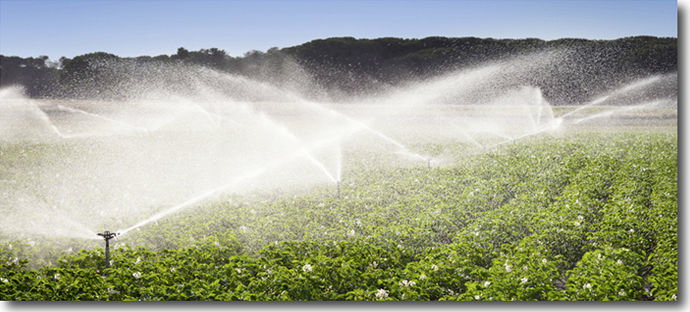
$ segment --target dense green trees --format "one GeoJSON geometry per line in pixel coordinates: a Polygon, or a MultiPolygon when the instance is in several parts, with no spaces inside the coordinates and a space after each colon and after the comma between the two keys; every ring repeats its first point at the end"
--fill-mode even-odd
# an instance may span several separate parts
{"type": "Polygon", "coordinates": [[[497,39],[428,37],[423,39],[382,38],[376,39],[359,39],[345,37],[314,40],[300,45],[281,49],[272,48],[265,52],[251,51],[240,57],[230,57],[225,51],[215,48],[189,51],[181,46],[174,55],[144,56],[133,58],[123,58],[101,52],[82,55],[71,59],[61,58],[61,66],[48,66],[45,58],[23,58],[0,56],[0,85],[20,84],[26,87],[30,96],[72,96],[80,94],[73,88],[79,83],[83,88],[106,88],[112,85],[112,80],[121,79],[122,72],[110,73],[113,77],[105,77],[99,68],[114,60],[128,64],[129,70],[148,63],[174,64],[180,63],[197,65],[281,84],[295,74],[295,66],[285,66],[293,62],[320,87],[336,94],[364,94],[411,79],[420,79],[494,60],[541,51],[565,51],[555,63],[538,72],[519,77],[520,83],[538,86],[553,104],[579,103],[619,82],[651,74],[675,72],[677,68],[677,39],[639,36],[609,40],[562,39],[549,41],[537,39],[497,39]]]}
{"type": "Polygon", "coordinates": [[[59,71],[57,64],[53,64],[49,61],[47,56],[23,58],[13,56],[11,57],[0,55],[0,87],[11,85],[23,85],[26,89],[27,95],[32,96],[42,96],[55,93],[59,87],[58,81],[59,71]]]}

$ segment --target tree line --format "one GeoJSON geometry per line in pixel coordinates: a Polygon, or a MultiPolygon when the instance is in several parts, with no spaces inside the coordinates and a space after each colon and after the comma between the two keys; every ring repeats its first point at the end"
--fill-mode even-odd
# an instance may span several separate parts
{"type": "Polygon", "coordinates": [[[265,51],[251,51],[240,57],[232,57],[223,50],[214,48],[191,51],[181,47],[172,55],[123,57],[103,52],[90,53],[70,58],[63,57],[53,63],[46,56],[26,58],[0,55],[0,86],[23,85],[30,97],[75,97],[79,88],[102,88],[116,78],[111,71],[102,71],[98,64],[117,62],[130,64],[122,70],[132,69],[148,64],[184,64],[207,67],[216,70],[280,84],[280,79],[288,79],[297,69],[322,89],[337,94],[362,95],[413,79],[422,79],[492,61],[504,60],[514,56],[559,49],[566,51],[562,59],[541,73],[521,77],[521,83],[539,86],[554,104],[579,102],[616,83],[629,78],[677,71],[677,39],[646,36],[638,36],[609,40],[561,39],[548,41],[537,39],[500,39],[428,37],[421,39],[388,38],[362,39],[347,37],[320,39],[287,48],[272,48],[265,51]]]}

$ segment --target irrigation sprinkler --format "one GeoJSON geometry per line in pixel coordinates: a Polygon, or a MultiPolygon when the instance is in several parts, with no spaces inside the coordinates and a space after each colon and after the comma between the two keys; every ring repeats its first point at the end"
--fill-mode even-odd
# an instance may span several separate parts
{"type": "Polygon", "coordinates": [[[341,197],[341,182],[339,179],[336,183],[337,191],[337,198],[340,199],[341,197]]]}
{"type": "Polygon", "coordinates": [[[103,233],[97,233],[98,236],[102,236],[104,238],[105,242],[105,264],[106,268],[110,268],[109,251],[109,241],[119,235],[119,233],[116,233],[108,231],[104,231],[103,233]]]}

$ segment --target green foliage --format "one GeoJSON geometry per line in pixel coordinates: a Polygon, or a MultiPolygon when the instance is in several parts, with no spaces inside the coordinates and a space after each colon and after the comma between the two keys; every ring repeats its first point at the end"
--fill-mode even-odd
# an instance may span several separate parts
{"type": "Polygon", "coordinates": [[[578,263],[574,269],[569,272],[567,284],[567,292],[572,300],[593,300],[600,301],[617,300],[641,300],[644,293],[643,284],[643,278],[638,274],[643,264],[643,257],[627,248],[613,249],[608,248],[603,250],[597,250],[586,253],[578,263]]]}
{"type": "MultiPolygon", "coordinates": [[[[278,85],[291,81],[297,72],[307,73],[319,87],[337,94],[358,94],[369,91],[376,92],[395,84],[404,83],[412,79],[421,79],[480,64],[539,51],[567,51],[554,67],[545,69],[546,74],[521,76],[522,83],[539,87],[552,104],[582,103],[616,83],[625,82],[630,78],[677,71],[677,39],[640,36],[608,40],[562,39],[547,41],[531,38],[524,39],[460,38],[430,37],[419,39],[386,38],[372,39],[357,39],[350,37],[320,39],[284,49],[271,48],[265,52],[251,51],[240,57],[230,57],[222,49],[213,48],[191,51],[179,47],[175,54],[127,58],[101,52],[80,55],[71,59],[62,57],[59,62],[62,66],[48,66],[47,57],[27,58],[0,56],[0,86],[19,84],[25,86],[30,96],[82,97],[87,96],[110,97],[122,95],[113,90],[141,71],[156,71],[158,65],[195,65],[272,82],[278,85]],[[298,63],[302,68],[297,71],[286,64],[298,63]],[[146,65],[154,65],[145,70],[146,65]]],[[[182,71],[189,69],[181,66],[182,71]]]]}
{"type": "MultiPolygon", "coordinates": [[[[100,248],[66,252],[57,261],[44,258],[37,264],[25,259],[47,247],[39,241],[0,241],[0,300],[385,300],[487,300],[491,301],[568,300],[678,300],[677,142],[674,134],[625,132],[621,134],[593,135],[589,134],[563,138],[542,138],[467,157],[445,168],[426,169],[387,165],[391,160],[365,156],[355,160],[344,176],[342,199],[335,199],[331,190],[319,188],[292,196],[260,195],[238,196],[166,218],[113,242],[112,268],[105,268],[100,248]]],[[[430,152],[440,147],[428,146],[430,152]]]]}
{"type": "Polygon", "coordinates": [[[27,95],[34,97],[40,97],[55,93],[58,87],[57,81],[59,76],[59,70],[56,64],[50,62],[47,56],[22,58],[15,56],[6,56],[0,55],[0,87],[15,85],[20,85],[24,87],[27,95]]]}
{"type": "Polygon", "coordinates": [[[560,279],[563,275],[562,269],[565,264],[560,255],[553,256],[544,248],[531,242],[526,242],[494,259],[493,264],[487,271],[486,278],[482,281],[476,281],[467,284],[467,291],[457,298],[463,300],[513,301],[546,300],[560,300],[567,298],[559,286],[560,279]]]}

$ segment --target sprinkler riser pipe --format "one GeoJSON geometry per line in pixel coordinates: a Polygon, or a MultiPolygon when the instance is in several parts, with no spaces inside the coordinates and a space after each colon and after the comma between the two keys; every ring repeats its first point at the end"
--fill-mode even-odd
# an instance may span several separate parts
{"type": "Polygon", "coordinates": [[[110,268],[110,259],[109,241],[119,235],[119,233],[116,233],[108,231],[104,231],[103,233],[97,233],[98,236],[102,236],[104,238],[105,242],[105,266],[106,268],[110,268]]]}
{"type": "Polygon", "coordinates": [[[106,240],[105,251],[105,264],[106,268],[108,268],[110,267],[109,252],[109,240],[106,240]]]}

